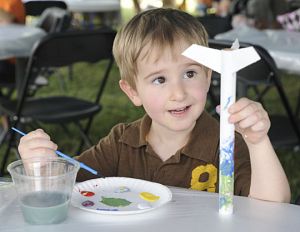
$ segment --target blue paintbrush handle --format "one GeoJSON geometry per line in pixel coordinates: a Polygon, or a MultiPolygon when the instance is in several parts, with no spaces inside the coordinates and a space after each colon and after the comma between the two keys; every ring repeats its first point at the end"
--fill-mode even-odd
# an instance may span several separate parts
{"type": "MultiPolygon", "coordinates": [[[[82,168],[95,175],[98,175],[98,172],[90,167],[81,162],[79,162],[81,168],[82,168]]],[[[60,156],[68,160],[69,160],[73,161],[78,162],[78,161],[63,153],[57,150],[56,149],[55,153],[60,156]]],[[[13,127],[11,129],[20,134],[23,136],[24,136],[27,134],[13,127]]]]}

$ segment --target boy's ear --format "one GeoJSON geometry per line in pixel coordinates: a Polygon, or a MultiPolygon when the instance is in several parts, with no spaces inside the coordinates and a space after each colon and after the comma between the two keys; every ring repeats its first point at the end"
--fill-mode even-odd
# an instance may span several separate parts
{"type": "Polygon", "coordinates": [[[120,80],[119,83],[119,85],[122,91],[125,93],[135,106],[141,106],[142,104],[142,103],[138,95],[137,91],[130,86],[128,82],[124,80],[120,80]]]}

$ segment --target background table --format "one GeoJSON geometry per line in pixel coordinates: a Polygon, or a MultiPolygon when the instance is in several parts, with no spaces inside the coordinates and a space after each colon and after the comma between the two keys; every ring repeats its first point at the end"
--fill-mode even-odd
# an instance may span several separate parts
{"type": "Polygon", "coordinates": [[[15,57],[28,57],[33,46],[36,41],[47,34],[40,28],[22,25],[14,24],[9,24],[7,25],[0,25],[0,59],[3,59],[15,57]]]}
{"type": "MultiPolygon", "coordinates": [[[[223,217],[218,214],[218,194],[203,192],[171,187],[173,195],[172,201],[162,207],[146,213],[133,215],[103,215],[92,213],[75,208],[71,206],[68,219],[60,224],[43,226],[31,225],[24,222],[19,206],[15,200],[4,209],[0,210],[0,231],[3,232],[37,232],[70,231],[75,232],[79,231],[96,232],[102,232],[106,231],[115,232],[135,232],[172,231],[170,232],[208,231],[212,232],[217,231],[243,232],[254,231],[290,232],[299,231],[300,225],[300,206],[293,205],[289,204],[266,202],[243,197],[234,197],[234,214],[228,217],[223,217]]],[[[16,194],[11,194],[12,198],[15,198],[16,194]]]]}
{"type": "Polygon", "coordinates": [[[16,83],[17,89],[20,89],[22,79],[24,75],[27,62],[27,58],[28,58],[35,43],[40,39],[46,35],[46,32],[41,29],[42,28],[35,27],[16,24],[10,24],[6,25],[0,25],[0,59],[5,59],[15,57],[16,59],[16,83]]]}
{"type": "Polygon", "coordinates": [[[112,27],[116,26],[120,23],[121,19],[121,11],[120,0],[64,0],[68,6],[68,10],[72,12],[73,13],[77,13],[84,14],[86,15],[88,19],[83,23],[85,27],[90,28],[94,28],[93,21],[94,14],[96,14],[101,18],[102,24],[112,27]]]}
{"type": "Polygon", "coordinates": [[[67,3],[68,9],[69,11],[74,12],[100,12],[120,11],[121,7],[120,6],[120,0],[63,0],[67,3]]]}
{"type": "MultiPolygon", "coordinates": [[[[67,10],[73,13],[78,13],[88,15],[93,19],[94,14],[98,14],[96,15],[101,16],[102,23],[109,26],[114,26],[119,24],[121,19],[121,14],[120,16],[121,9],[120,0],[61,0],[65,2],[67,6],[67,10]]],[[[89,28],[93,28],[93,26],[91,22],[85,22],[84,21],[83,26],[89,28]]],[[[44,0],[22,0],[23,2],[36,1],[42,2],[44,0]]],[[[92,19],[87,20],[90,21],[88,20],[92,21],[92,19]]]]}
{"type": "Polygon", "coordinates": [[[263,47],[268,50],[268,51],[275,61],[276,64],[279,69],[288,71],[288,72],[300,75],[300,32],[289,31],[285,30],[258,30],[254,28],[246,26],[242,26],[221,34],[216,35],[215,39],[235,40],[237,38],[242,42],[246,42],[259,45],[263,47]]]}

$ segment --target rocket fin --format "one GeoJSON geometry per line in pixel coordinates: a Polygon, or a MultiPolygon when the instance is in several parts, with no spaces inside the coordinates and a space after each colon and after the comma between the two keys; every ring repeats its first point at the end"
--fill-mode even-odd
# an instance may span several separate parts
{"type": "Polygon", "coordinates": [[[206,47],[194,44],[193,44],[181,54],[209,68],[219,73],[221,72],[221,51],[219,50],[206,47]]]}
{"type": "Polygon", "coordinates": [[[244,48],[228,51],[223,51],[226,52],[230,52],[232,56],[232,63],[233,67],[232,68],[232,72],[236,72],[241,69],[251,64],[256,62],[256,61],[260,60],[260,57],[256,51],[253,47],[246,47],[248,48],[244,48]]]}
{"type": "Polygon", "coordinates": [[[253,47],[249,47],[240,49],[230,50],[219,50],[206,47],[194,44],[193,44],[181,54],[219,73],[221,73],[222,69],[222,57],[221,53],[223,52],[230,53],[232,61],[231,63],[232,67],[231,66],[232,73],[236,72],[241,69],[259,60],[260,58],[256,51],[253,47]]]}

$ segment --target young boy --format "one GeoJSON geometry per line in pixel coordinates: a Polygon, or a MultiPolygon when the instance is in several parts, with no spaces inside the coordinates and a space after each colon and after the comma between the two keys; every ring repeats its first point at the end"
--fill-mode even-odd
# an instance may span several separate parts
{"type": "MultiPolygon", "coordinates": [[[[98,144],[83,153],[78,159],[106,176],[122,176],[143,179],[169,185],[214,192],[218,190],[219,123],[204,111],[208,89],[210,84],[211,71],[197,63],[181,55],[183,51],[193,43],[207,46],[207,35],[201,24],[194,18],[188,14],[180,11],[169,9],[155,9],[147,11],[135,16],[129,23],[118,32],[114,44],[113,52],[121,73],[120,87],[123,91],[136,106],[143,106],[146,112],[144,117],[132,123],[116,125],[106,137],[100,140],[98,144]]],[[[229,120],[236,125],[236,129],[240,134],[236,133],[235,164],[235,194],[266,200],[282,202],[290,202],[290,189],[284,172],[271,145],[267,133],[271,124],[267,114],[260,104],[244,98],[236,102],[230,109],[231,116],[229,120]]],[[[22,138],[19,147],[19,151],[22,158],[55,155],[54,151],[57,147],[43,131],[39,129],[30,133],[22,138]]],[[[79,170],[77,181],[81,181],[96,177],[84,170],[79,170]]]]}

